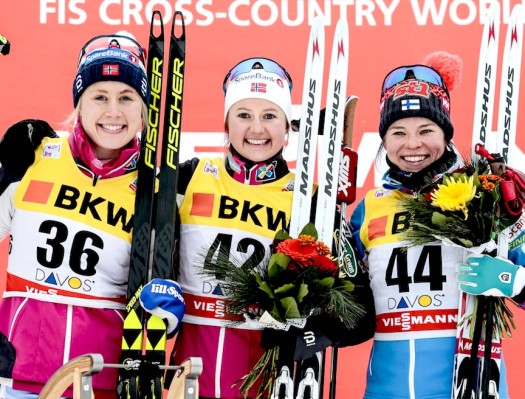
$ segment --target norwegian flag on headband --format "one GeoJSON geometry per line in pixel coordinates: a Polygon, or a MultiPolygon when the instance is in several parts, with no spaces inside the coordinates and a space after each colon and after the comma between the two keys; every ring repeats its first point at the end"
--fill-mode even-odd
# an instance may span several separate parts
{"type": "Polygon", "coordinates": [[[255,82],[253,83],[251,83],[251,92],[267,93],[266,92],[267,86],[265,83],[255,82]]]}
{"type": "Polygon", "coordinates": [[[119,65],[117,64],[106,64],[102,66],[102,75],[105,76],[118,76],[119,74],[119,65]]]}

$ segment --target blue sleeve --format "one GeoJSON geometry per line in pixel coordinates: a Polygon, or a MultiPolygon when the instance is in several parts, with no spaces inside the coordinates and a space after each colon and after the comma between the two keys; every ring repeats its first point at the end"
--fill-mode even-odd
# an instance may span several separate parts
{"type": "Polygon", "coordinates": [[[355,246],[357,253],[357,255],[360,260],[364,259],[366,250],[362,241],[360,237],[360,231],[364,220],[365,210],[364,197],[358,204],[354,210],[351,216],[349,224],[355,246]]]}
{"type": "MultiPolygon", "coordinates": [[[[525,267],[525,231],[520,231],[518,235],[513,238],[509,245],[508,259],[516,265],[521,265],[519,266],[525,267]]],[[[525,309],[525,287],[521,293],[514,297],[512,299],[518,303],[521,308],[525,309]]],[[[520,224],[520,221],[516,222],[520,224]]]]}

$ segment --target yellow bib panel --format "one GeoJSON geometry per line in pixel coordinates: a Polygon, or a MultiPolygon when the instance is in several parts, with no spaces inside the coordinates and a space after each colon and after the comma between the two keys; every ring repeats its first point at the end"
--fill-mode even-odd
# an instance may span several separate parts
{"type": "Polygon", "coordinates": [[[120,308],[125,299],[128,276],[137,171],[117,177],[95,181],[80,171],[73,158],[66,138],[60,139],[44,139],[35,162],[28,170],[16,190],[14,200],[15,211],[12,224],[6,296],[21,296],[44,300],[53,294],[53,302],[68,303],[82,306],[120,308]]]}
{"type": "Polygon", "coordinates": [[[294,175],[290,173],[275,182],[258,185],[247,185],[234,180],[225,170],[223,158],[201,160],[189,184],[183,201],[180,208],[181,228],[180,251],[180,274],[179,281],[184,292],[187,306],[184,322],[221,326],[230,318],[225,312],[224,298],[218,280],[202,274],[204,264],[215,261],[219,252],[230,254],[230,260],[241,266],[247,263],[254,266],[268,261],[270,254],[270,246],[277,231],[288,228],[291,210],[294,175]]]}

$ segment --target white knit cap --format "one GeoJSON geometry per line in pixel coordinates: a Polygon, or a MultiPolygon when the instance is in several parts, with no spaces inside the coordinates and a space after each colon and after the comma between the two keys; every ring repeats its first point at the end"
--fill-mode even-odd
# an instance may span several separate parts
{"type": "Polygon", "coordinates": [[[249,72],[241,74],[230,80],[226,90],[224,119],[226,120],[228,112],[232,105],[241,100],[251,98],[258,98],[267,100],[272,102],[282,109],[288,122],[291,123],[291,95],[288,82],[275,73],[269,73],[262,69],[253,69],[249,72]]]}

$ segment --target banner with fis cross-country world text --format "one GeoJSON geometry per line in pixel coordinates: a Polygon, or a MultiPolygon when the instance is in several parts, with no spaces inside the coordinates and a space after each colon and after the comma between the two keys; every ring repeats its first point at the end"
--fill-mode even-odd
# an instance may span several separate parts
{"type": "MultiPolygon", "coordinates": [[[[380,183],[382,171],[376,164],[376,155],[380,142],[378,133],[380,88],[384,76],[396,66],[420,63],[424,56],[436,50],[444,50],[460,56],[464,64],[461,82],[451,93],[451,114],[455,129],[454,141],[462,153],[470,154],[480,44],[486,12],[494,0],[55,0],[5,0],[0,13],[0,136],[14,123],[22,119],[37,118],[46,120],[58,131],[64,131],[64,123],[73,110],[72,90],[79,52],[84,43],[93,36],[128,31],[147,49],[152,12],[157,9],[162,13],[166,40],[169,36],[174,11],[182,11],[186,28],[186,57],[181,146],[181,160],[198,157],[222,155],[227,141],[224,132],[223,79],[230,68],[242,59],[258,56],[274,59],[286,68],[292,77],[294,84],[292,95],[294,117],[299,118],[307,44],[311,22],[318,15],[323,16],[326,32],[325,92],[329,66],[329,51],[337,20],[346,17],[349,27],[349,61],[347,95],[359,96],[354,125],[353,147],[359,154],[357,185],[357,198],[361,198],[367,190],[380,183]],[[2,36],[10,42],[9,53],[2,49],[2,36]]],[[[498,0],[501,8],[499,50],[501,59],[506,30],[512,8],[517,4],[525,4],[525,0],[498,0]]],[[[517,118],[516,164],[525,165],[525,116],[517,118]]],[[[295,164],[297,133],[291,132],[285,154],[293,169],[295,164]]],[[[0,295],[5,285],[5,261],[8,244],[7,238],[0,248],[0,295]]],[[[520,92],[519,115],[525,115],[525,76],[518,87],[508,87],[520,92]]],[[[522,383],[517,379],[510,383],[513,397],[525,397],[522,383]]],[[[492,132],[496,129],[498,116],[494,114],[492,132]]],[[[364,372],[354,378],[364,384],[364,372]]],[[[496,105],[499,101],[499,88],[496,92],[496,105]]],[[[521,42],[525,38],[516,36],[514,40],[521,42]]],[[[518,358],[513,368],[518,373],[518,358]]],[[[498,74],[502,71],[499,61],[498,74]]]]}

